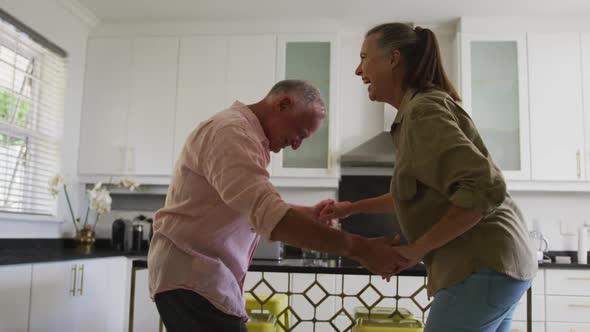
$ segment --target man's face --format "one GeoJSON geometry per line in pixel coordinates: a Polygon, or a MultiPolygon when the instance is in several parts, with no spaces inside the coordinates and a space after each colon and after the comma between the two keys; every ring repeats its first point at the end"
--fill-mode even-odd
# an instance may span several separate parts
{"type": "Polygon", "coordinates": [[[270,150],[276,153],[287,146],[291,146],[293,150],[299,148],[304,140],[312,135],[320,127],[324,117],[324,107],[318,103],[313,103],[306,105],[301,105],[292,101],[288,102],[280,101],[277,106],[279,108],[274,110],[274,117],[267,134],[270,142],[270,150]]]}

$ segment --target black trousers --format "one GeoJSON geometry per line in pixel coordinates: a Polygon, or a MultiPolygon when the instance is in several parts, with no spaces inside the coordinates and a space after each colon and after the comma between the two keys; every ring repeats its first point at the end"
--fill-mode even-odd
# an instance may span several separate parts
{"type": "Polygon", "coordinates": [[[156,294],[155,298],[155,302],[161,318],[168,332],[186,332],[190,331],[199,332],[247,332],[246,326],[242,318],[224,313],[216,308],[208,301],[197,293],[187,290],[179,289],[169,291],[156,294]]]}

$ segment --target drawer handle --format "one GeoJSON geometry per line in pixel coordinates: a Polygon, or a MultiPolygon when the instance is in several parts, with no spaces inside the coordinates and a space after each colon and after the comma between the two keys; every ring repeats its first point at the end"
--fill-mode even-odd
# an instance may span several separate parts
{"type": "Polygon", "coordinates": [[[570,304],[567,306],[574,308],[585,308],[590,309],[590,304],[570,304]]]}
{"type": "Polygon", "coordinates": [[[590,281],[590,277],[569,277],[568,280],[577,281],[590,281]]]}

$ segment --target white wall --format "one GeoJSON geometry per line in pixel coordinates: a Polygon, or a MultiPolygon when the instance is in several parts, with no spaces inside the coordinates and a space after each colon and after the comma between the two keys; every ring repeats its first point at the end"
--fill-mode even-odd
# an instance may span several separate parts
{"type": "MultiPolygon", "coordinates": [[[[75,182],[77,173],[77,161],[79,138],[79,126],[80,120],[84,70],[85,64],[86,42],[90,27],[62,5],[63,0],[0,0],[0,6],[4,10],[54,43],[65,49],[68,54],[67,65],[67,87],[65,95],[64,138],[62,148],[62,174],[68,176],[75,182]]],[[[0,220],[0,238],[50,238],[61,237],[63,233],[69,233],[73,230],[70,222],[65,223],[47,222],[35,222],[0,220]]],[[[72,187],[73,205],[77,206],[78,196],[75,183],[72,187]]],[[[65,208],[64,204],[60,204],[60,209],[65,208]]]]}

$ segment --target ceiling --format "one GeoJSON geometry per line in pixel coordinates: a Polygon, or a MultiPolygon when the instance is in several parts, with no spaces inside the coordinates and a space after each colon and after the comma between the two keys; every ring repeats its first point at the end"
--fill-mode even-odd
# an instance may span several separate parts
{"type": "Polygon", "coordinates": [[[314,19],[318,18],[359,21],[368,20],[394,20],[420,22],[424,24],[433,24],[446,23],[462,16],[590,16],[590,1],[585,0],[424,0],[289,0],[142,0],[77,0],[92,11],[101,21],[164,21],[187,20],[225,20],[248,19],[314,19]]]}

